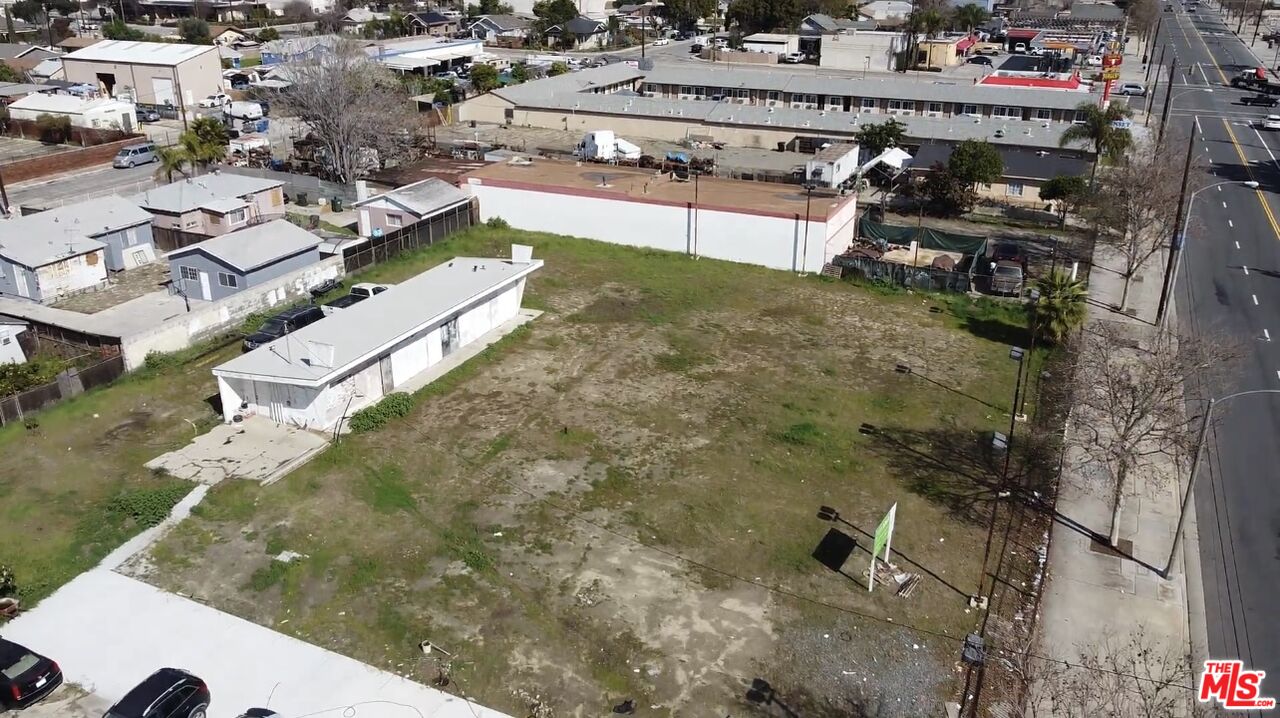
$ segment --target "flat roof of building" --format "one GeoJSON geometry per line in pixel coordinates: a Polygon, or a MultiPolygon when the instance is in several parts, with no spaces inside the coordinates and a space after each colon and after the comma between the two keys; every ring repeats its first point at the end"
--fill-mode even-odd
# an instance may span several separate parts
{"type": "Polygon", "coordinates": [[[64,60],[78,60],[124,64],[134,64],[175,66],[208,52],[216,53],[216,47],[212,45],[193,45],[177,43],[164,43],[116,40],[104,40],[93,45],[62,56],[64,60]]]}
{"type": "Polygon", "coordinates": [[[681,181],[662,171],[539,159],[528,165],[494,164],[469,174],[466,181],[606,199],[686,206],[695,203],[701,210],[715,210],[771,216],[809,215],[814,221],[823,221],[848,198],[842,197],[815,196],[806,211],[807,193],[798,185],[717,178],[708,176],[681,181]]]}
{"type": "Polygon", "coordinates": [[[310,386],[320,386],[349,372],[352,367],[376,357],[407,337],[442,320],[449,314],[502,286],[529,274],[544,265],[541,259],[518,263],[508,259],[456,257],[385,291],[214,368],[213,373],[217,375],[310,386]]]}

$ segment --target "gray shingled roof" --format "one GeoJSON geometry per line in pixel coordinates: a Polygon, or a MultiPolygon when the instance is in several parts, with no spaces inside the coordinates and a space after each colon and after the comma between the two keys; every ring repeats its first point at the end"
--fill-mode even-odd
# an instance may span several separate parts
{"type": "Polygon", "coordinates": [[[68,256],[68,243],[73,247],[71,254],[81,254],[106,246],[91,238],[110,232],[150,222],[152,218],[149,213],[125,199],[117,196],[109,196],[63,206],[42,212],[0,221],[0,254],[29,267],[36,268],[68,256]]]}
{"type": "Polygon", "coordinates": [[[381,293],[305,327],[254,351],[244,354],[212,369],[215,375],[283,380],[293,384],[317,386],[342,375],[360,362],[370,359],[411,334],[440,321],[449,313],[542,266],[541,260],[517,264],[505,259],[459,257],[439,265],[381,293]],[[315,365],[311,349],[317,345],[333,347],[333,359],[324,366],[315,365]],[[288,342],[288,352],[283,349],[283,342],[288,342]]]}
{"type": "Polygon", "coordinates": [[[574,35],[589,35],[604,32],[605,26],[601,21],[595,20],[584,16],[580,16],[560,25],[554,26],[547,31],[550,33],[558,33],[564,31],[574,35]]]}
{"type": "Polygon", "coordinates": [[[429,178],[353,203],[354,208],[382,199],[389,200],[407,209],[420,217],[427,217],[461,203],[469,202],[470,196],[458,188],[438,178],[429,178]]]}
{"type": "Polygon", "coordinates": [[[322,241],[319,237],[285,220],[280,219],[226,234],[170,252],[166,258],[171,259],[196,253],[203,253],[245,273],[319,245],[322,241]]]}
{"type": "Polygon", "coordinates": [[[215,201],[252,194],[283,185],[282,181],[223,172],[217,172],[183,180],[154,188],[129,199],[144,208],[155,212],[178,213],[192,211],[215,201]]]}

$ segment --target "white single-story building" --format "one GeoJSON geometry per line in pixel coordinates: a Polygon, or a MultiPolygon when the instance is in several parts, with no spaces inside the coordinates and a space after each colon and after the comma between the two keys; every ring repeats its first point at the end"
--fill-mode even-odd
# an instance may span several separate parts
{"type": "Polygon", "coordinates": [[[41,115],[64,116],[69,118],[71,125],[75,127],[131,131],[136,125],[135,105],[131,102],[109,98],[82,99],[73,95],[32,93],[8,106],[9,116],[14,119],[34,121],[41,115]]]}
{"type": "Polygon", "coordinates": [[[761,52],[781,55],[799,52],[799,35],[764,33],[756,33],[743,38],[742,45],[744,50],[752,52],[761,52]]]}
{"type": "Polygon", "coordinates": [[[532,258],[532,247],[512,245],[512,259],[456,257],[383,292],[214,368],[225,421],[256,415],[303,428],[328,431],[360,409],[373,404],[452,354],[519,315],[527,277],[544,264],[532,258]]]}
{"type": "Polygon", "coordinates": [[[829,190],[807,191],[799,185],[692,176],[685,178],[614,166],[592,166],[537,159],[526,165],[496,163],[467,174],[462,186],[477,198],[480,222],[500,217],[514,228],[568,235],[635,247],[643,247],[800,272],[816,272],[850,245],[856,228],[856,194],[829,190]]]}

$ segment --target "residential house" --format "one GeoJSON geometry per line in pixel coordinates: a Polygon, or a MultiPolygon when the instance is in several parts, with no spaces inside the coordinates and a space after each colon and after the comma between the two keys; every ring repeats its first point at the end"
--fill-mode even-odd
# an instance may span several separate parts
{"type": "Polygon", "coordinates": [[[823,14],[812,14],[802,19],[797,32],[803,36],[818,36],[850,33],[858,31],[877,30],[878,22],[874,19],[862,19],[836,18],[823,14]]]}
{"type": "Polygon", "coordinates": [[[602,21],[583,16],[579,16],[561,25],[556,25],[548,28],[547,35],[555,40],[557,45],[573,50],[586,50],[603,48],[607,43],[609,34],[606,24],[602,21]]]}
{"type": "Polygon", "coordinates": [[[347,34],[359,35],[363,33],[365,26],[374,21],[386,21],[392,16],[388,12],[376,12],[363,7],[349,9],[340,22],[343,32],[347,34]]]}
{"type": "Polygon", "coordinates": [[[269,4],[268,0],[139,0],[144,12],[155,17],[168,19],[198,16],[206,20],[224,23],[235,22],[249,22],[254,15],[268,10],[269,4]]]}
{"type": "Polygon", "coordinates": [[[42,60],[51,57],[56,57],[59,53],[50,51],[42,47],[28,44],[0,43],[0,61],[7,62],[11,60],[25,59],[42,60]]]}
{"type": "Polygon", "coordinates": [[[243,230],[226,234],[173,251],[166,255],[174,288],[183,296],[208,301],[216,301],[261,284],[266,283],[320,261],[320,238],[286,220],[278,219],[243,230]]]}
{"type": "Polygon", "coordinates": [[[319,35],[312,36],[282,39],[270,41],[262,44],[260,49],[261,55],[261,65],[273,65],[304,61],[315,57],[322,53],[331,51],[342,39],[339,35],[319,35]]]}
{"type": "Polygon", "coordinates": [[[224,234],[284,216],[283,181],[217,171],[154,188],[130,199],[152,214],[157,244],[163,250],[175,249],[185,242],[178,233],[208,237],[224,234]]]}
{"type": "Polygon", "coordinates": [[[617,6],[617,15],[625,26],[635,28],[647,28],[651,29],[659,27],[665,24],[665,19],[658,14],[658,9],[662,5],[658,3],[645,3],[639,4],[629,3],[617,6]]]}
{"type": "MultiPolygon", "coordinates": [[[[979,197],[1011,205],[1034,207],[1043,207],[1048,203],[1041,199],[1039,192],[1044,183],[1057,176],[1087,176],[1092,168],[1086,153],[1072,150],[1034,150],[1027,148],[997,147],[1004,166],[1001,180],[988,184],[980,184],[975,189],[979,197]]],[[[953,149],[952,144],[921,144],[912,161],[912,174],[923,178],[936,164],[946,165],[953,149]]]]}
{"type": "Polygon", "coordinates": [[[97,38],[88,36],[80,36],[72,35],[57,41],[54,46],[63,52],[72,52],[89,47],[101,41],[101,38],[97,38]]]}
{"type": "Polygon", "coordinates": [[[901,21],[910,16],[914,6],[912,2],[905,0],[875,0],[862,7],[859,12],[862,15],[881,22],[895,19],[901,21]]]}
{"type": "Polygon", "coordinates": [[[0,221],[0,236],[58,237],[70,232],[102,243],[105,247],[104,259],[107,271],[121,271],[134,268],[154,261],[156,256],[153,244],[152,215],[135,204],[119,196],[111,195],[0,221]]]}
{"type": "Polygon", "coordinates": [[[526,38],[529,34],[532,23],[530,19],[513,15],[485,15],[477,18],[466,30],[471,37],[488,42],[494,42],[501,38],[526,38]]]}
{"type": "Polygon", "coordinates": [[[447,16],[437,11],[432,10],[421,12],[411,12],[404,18],[412,35],[449,36],[459,32],[460,27],[459,18],[447,16]]]}
{"type": "Polygon", "coordinates": [[[430,178],[355,202],[352,206],[358,210],[360,236],[375,237],[394,232],[420,223],[429,222],[434,218],[469,203],[470,195],[452,184],[436,178],[430,178]]]}
{"type": "Polygon", "coordinates": [[[0,295],[27,299],[39,302],[51,302],[69,294],[104,286],[107,280],[104,243],[90,238],[76,226],[70,225],[59,231],[41,234],[31,234],[10,226],[15,220],[0,221],[0,295]]]}
{"type": "Polygon", "coordinates": [[[65,74],[60,58],[47,58],[39,63],[28,72],[28,77],[34,82],[48,82],[51,80],[61,80],[65,78],[65,74]]]}
{"type": "Polygon", "coordinates": [[[27,361],[26,354],[21,344],[19,336],[29,329],[28,325],[24,322],[12,319],[0,318],[0,364],[11,363],[21,364],[27,361]]]}
{"type": "Polygon", "coordinates": [[[419,388],[429,377],[426,373],[467,348],[489,340],[516,326],[522,318],[521,306],[527,278],[544,264],[532,258],[532,248],[512,245],[512,259],[456,257],[398,285],[214,368],[225,421],[257,415],[279,422],[321,431],[340,430],[343,419],[393,392],[419,388]]]}
{"type": "Polygon", "coordinates": [[[213,44],[222,46],[235,47],[248,43],[255,43],[254,38],[249,33],[234,26],[225,26],[211,25],[209,29],[211,38],[213,44]]]}
{"type": "Polygon", "coordinates": [[[61,57],[66,80],[96,87],[100,94],[113,97],[119,94],[131,94],[136,104],[192,107],[202,98],[221,90],[221,62],[216,48],[212,46],[171,43],[105,40],[61,57]]]}

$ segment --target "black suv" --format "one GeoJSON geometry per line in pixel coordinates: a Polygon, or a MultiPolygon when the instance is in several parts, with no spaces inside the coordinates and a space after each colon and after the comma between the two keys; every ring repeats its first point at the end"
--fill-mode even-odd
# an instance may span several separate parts
{"type": "Polygon", "coordinates": [[[161,668],[131,690],[106,713],[104,718],[205,718],[210,701],[210,692],[203,680],[184,670],[173,668],[161,668]]]}
{"type": "Polygon", "coordinates": [[[325,314],[319,306],[312,305],[284,311],[268,319],[259,330],[245,338],[243,342],[243,351],[249,351],[269,342],[296,331],[323,318],[325,314]]]}
{"type": "Polygon", "coordinates": [[[25,708],[41,700],[63,682],[62,673],[57,663],[16,643],[0,639],[0,709],[20,709],[25,708]]]}

